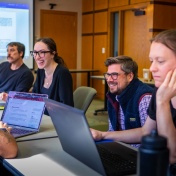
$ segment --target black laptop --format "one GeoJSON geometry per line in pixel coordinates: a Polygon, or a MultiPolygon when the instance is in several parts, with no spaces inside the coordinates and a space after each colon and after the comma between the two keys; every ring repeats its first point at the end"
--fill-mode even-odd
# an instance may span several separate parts
{"type": "Polygon", "coordinates": [[[130,148],[122,144],[115,142],[97,142],[96,144],[92,137],[86,118],[83,111],[77,109],[58,102],[54,101],[50,99],[45,99],[46,107],[51,118],[59,138],[64,151],[66,152],[80,161],[102,175],[110,175],[115,176],[136,174],[137,156],[137,151],[130,148]]]}

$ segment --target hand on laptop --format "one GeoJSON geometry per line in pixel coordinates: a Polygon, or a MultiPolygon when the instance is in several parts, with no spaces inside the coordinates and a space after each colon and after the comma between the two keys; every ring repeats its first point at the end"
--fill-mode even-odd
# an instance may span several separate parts
{"type": "Polygon", "coordinates": [[[0,128],[5,128],[10,134],[10,132],[12,128],[13,127],[9,127],[5,122],[4,124],[1,120],[0,123],[0,128]]]}
{"type": "Polygon", "coordinates": [[[0,94],[0,100],[6,101],[8,96],[8,94],[4,92],[3,92],[1,93],[0,94]]]}
{"type": "Polygon", "coordinates": [[[95,141],[98,141],[103,139],[102,132],[94,129],[90,128],[90,130],[95,141]]]}

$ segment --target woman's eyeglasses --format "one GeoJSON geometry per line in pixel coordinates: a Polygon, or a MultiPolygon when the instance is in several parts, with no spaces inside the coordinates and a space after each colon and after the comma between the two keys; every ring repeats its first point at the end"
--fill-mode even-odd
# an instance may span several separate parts
{"type": "Polygon", "coordinates": [[[41,58],[45,57],[45,53],[49,53],[50,52],[51,54],[51,51],[37,51],[39,52],[35,51],[30,51],[31,56],[35,58],[37,55],[37,53],[40,58],[41,58]]]}

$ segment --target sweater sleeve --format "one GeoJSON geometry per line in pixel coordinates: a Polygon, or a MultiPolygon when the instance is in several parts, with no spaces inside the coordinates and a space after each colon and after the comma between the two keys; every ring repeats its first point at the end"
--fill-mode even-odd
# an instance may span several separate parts
{"type": "Polygon", "coordinates": [[[73,84],[72,77],[70,73],[67,69],[63,69],[65,70],[62,70],[62,72],[60,72],[59,80],[58,93],[60,98],[60,102],[71,106],[74,106],[73,99],[73,84]]]}
{"type": "Polygon", "coordinates": [[[155,88],[152,94],[152,97],[150,102],[149,107],[147,111],[148,115],[152,120],[156,120],[156,94],[157,88],[155,88]]]}
{"type": "Polygon", "coordinates": [[[30,70],[25,72],[24,72],[19,80],[17,85],[15,89],[16,91],[23,92],[29,92],[29,91],[33,84],[34,78],[34,77],[31,71],[30,70]]]}

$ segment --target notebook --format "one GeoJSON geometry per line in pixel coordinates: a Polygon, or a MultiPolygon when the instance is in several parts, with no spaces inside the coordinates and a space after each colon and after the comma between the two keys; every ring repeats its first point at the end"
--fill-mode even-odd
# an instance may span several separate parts
{"type": "Polygon", "coordinates": [[[11,134],[16,138],[28,135],[39,132],[41,121],[45,109],[45,105],[44,98],[48,98],[48,95],[44,94],[28,93],[20,92],[10,91],[2,114],[1,121],[2,121],[12,127],[11,134]]]}
{"type": "Polygon", "coordinates": [[[102,175],[122,175],[135,174],[136,172],[137,154],[137,150],[134,150],[122,144],[115,142],[97,142],[96,144],[92,137],[86,118],[83,111],[77,109],[58,102],[54,101],[50,99],[45,99],[46,107],[51,118],[57,133],[62,146],[63,150],[83,163],[102,175]],[[100,152],[100,148],[106,151],[104,160],[100,152]],[[113,165],[117,160],[117,167],[113,165]],[[108,165],[112,166],[110,169],[108,165]],[[127,168],[130,166],[132,168],[127,168]],[[112,158],[109,157],[114,157],[112,158]],[[125,165],[124,163],[125,160],[125,165]]]}

